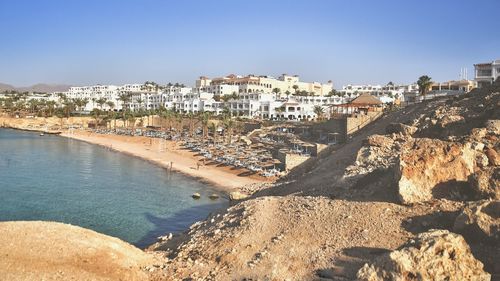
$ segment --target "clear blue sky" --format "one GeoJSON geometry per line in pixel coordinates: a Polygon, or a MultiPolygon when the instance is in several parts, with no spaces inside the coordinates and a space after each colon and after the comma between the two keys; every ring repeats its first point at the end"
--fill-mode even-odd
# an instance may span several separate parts
{"type": "Polygon", "coordinates": [[[469,77],[473,76],[473,64],[500,58],[500,31],[499,22],[500,0],[445,1],[429,0],[380,0],[374,1],[348,0],[306,0],[302,1],[284,0],[161,1],[149,0],[0,0],[0,82],[22,86],[40,82],[70,84],[74,85],[143,82],[150,79],[161,83],[180,82],[191,85],[199,75],[218,76],[232,73],[241,74],[269,74],[275,76],[284,73],[300,75],[303,80],[326,81],[332,79],[337,88],[346,83],[361,83],[384,84],[390,81],[401,83],[415,82],[421,74],[427,74],[437,81],[457,79],[462,66],[469,67],[469,77]]]}

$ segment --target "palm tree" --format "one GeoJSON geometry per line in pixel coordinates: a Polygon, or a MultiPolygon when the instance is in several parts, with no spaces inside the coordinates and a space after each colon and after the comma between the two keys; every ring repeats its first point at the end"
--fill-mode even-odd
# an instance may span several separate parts
{"type": "Polygon", "coordinates": [[[297,85],[293,85],[292,87],[295,91],[297,94],[299,86],[297,85]]]}
{"type": "Polygon", "coordinates": [[[70,117],[70,113],[75,110],[75,105],[73,101],[69,99],[65,99],[67,100],[63,101],[65,116],[66,114],[66,118],[68,118],[70,117]]]}
{"type": "Polygon", "coordinates": [[[136,116],[135,118],[134,112],[130,112],[128,115],[127,121],[128,120],[130,126],[130,123],[132,123],[132,132],[136,131],[135,130],[136,116]]]}
{"type": "Polygon", "coordinates": [[[34,99],[32,99],[28,101],[29,111],[31,113],[35,113],[35,110],[36,112],[40,104],[38,100],[34,99]]]}
{"type": "Polygon", "coordinates": [[[97,108],[94,108],[91,112],[91,113],[94,117],[96,123],[96,127],[95,128],[99,127],[100,121],[101,110],[97,108]]]}
{"type": "Polygon", "coordinates": [[[232,142],[232,137],[233,129],[235,125],[235,123],[232,119],[231,117],[226,117],[225,119],[224,117],[223,123],[225,127],[224,133],[224,137],[229,140],[229,144],[233,143],[232,142]]]}
{"type": "Polygon", "coordinates": [[[120,100],[122,103],[122,111],[124,111],[126,107],[128,102],[130,101],[131,97],[131,95],[127,93],[122,93],[124,94],[120,94],[118,100],[120,100]]]}
{"type": "Polygon", "coordinates": [[[221,114],[223,118],[223,119],[227,117],[231,117],[232,116],[232,112],[231,111],[228,107],[224,107],[221,114]]]}
{"type": "Polygon", "coordinates": [[[215,145],[217,141],[217,125],[215,123],[211,123],[209,127],[209,130],[212,132],[213,136],[213,141],[215,145]]]}
{"type": "Polygon", "coordinates": [[[419,90],[420,94],[424,97],[424,100],[429,89],[433,82],[432,83],[432,78],[426,75],[424,75],[418,78],[417,85],[419,86],[419,90]]]}
{"type": "Polygon", "coordinates": [[[228,102],[232,97],[231,95],[224,95],[223,94],[222,99],[224,102],[228,102]]]}
{"type": "Polygon", "coordinates": [[[275,108],[275,112],[276,112],[278,116],[277,115],[277,119],[281,120],[282,118],[281,113],[285,112],[285,108],[286,107],[283,106],[275,108]]]}
{"type": "Polygon", "coordinates": [[[106,104],[107,100],[106,98],[99,98],[96,102],[99,106],[100,110],[102,110],[104,104],[106,104]]]}
{"type": "Polygon", "coordinates": [[[56,106],[56,102],[51,100],[46,102],[46,111],[48,116],[50,117],[54,115],[55,110],[56,106]]]}
{"type": "Polygon", "coordinates": [[[125,116],[127,109],[127,104],[130,100],[131,99],[131,95],[128,93],[122,93],[124,94],[120,94],[118,99],[121,101],[122,105],[122,117],[125,127],[125,123],[126,119],[125,116]]]}
{"type": "Polygon", "coordinates": [[[323,107],[319,105],[315,105],[317,106],[314,106],[313,112],[316,114],[318,122],[319,121],[321,121],[323,119],[324,111],[323,107]]]}
{"type": "Polygon", "coordinates": [[[88,98],[83,98],[80,103],[81,108],[85,109],[86,105],[88,104],[89,100],[88,98]]]}
{"type": "Polygon", "coordinates": [[[202,129],[202,138],[204,138],[208,136],[208,125],[210,118],[212,114],[211,112],[203,112],[200,117],[201,117],[202,129]]]}
{"type": "Polygon", "coordinates": [[[181,132],[182,134],[183,128],[183,115],[180,113],[176,111],[174,113],[174,117],[177,123],[177,128],[178,132],[181,132]]]}
{"type": "Polygon", "coordinates": [[[272,91],[275,95],[276,93],[276,97],[278,97],[280,92],[281,92],[281,89],[279,88],[273,88],[272,91]]]}
{"type": "Polygon", "coordinates": [[[170,131],[172,130],[172,121],[176,116],[176,112],[173,111],[168,109],[165,109],[162,114],[162,118],[164,118],[166,120],[167,126],[166,126],[169,132],[170,131]]]}
{"type": "Polygon", "coordinates": [[[113,109],[115,107],[115,103],[112,101],[107,101],[106,104],[109,108],[111,110],[109,110],[107,115],[109,120],[113,119],[114,121],[114,126],[116,129],[116,120],[115,115],[113,109]]]}
{"type": "Polygon", "coordinates": [[[115,106],[115,103],[112,101],[106,101],[106,105],[110,108],[110,111],[114,111],[113,110],[115,106]]]}
{"type": "Polygon", "coordinates": [[[192,136],[190,137],[194,137],[194,114],[191,112],[190,111],[187,115],[189,122],[189,134],[192,136]]]}
{"type": "Polygon", "coordinates": [[[137,100],[136,100],[139,105],[139,109],[142,109],[142,105],[144,102],[144,100],[143,99],[139,97],[137,100]]]}

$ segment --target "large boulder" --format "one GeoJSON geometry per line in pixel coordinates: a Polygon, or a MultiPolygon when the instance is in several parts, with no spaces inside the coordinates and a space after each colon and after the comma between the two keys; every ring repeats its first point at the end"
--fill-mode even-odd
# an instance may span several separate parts
{"type": "Polygon", "coordinates": [[[447,114],[443,116],[442,117],[438,122],[440,126],[444,128],[445,127],[456,124],[457,123],[465,123],[465,119],[464,117],[460,115],[447,114]]]}
{"type": "Polygon", "coordinates": [[[393,139],[390,138],[386,136],[380,135],[378,135],[374,134],[376,135],[371,135],[364,140],[363,144],[368,146],[385,147],[391,147],[394,143],[393,139]]]}
{"type": "Polygon", "coordinates": [[[486,155],[488,159],[490,164],[494,166],[499,166],[500,164],[500,156],[497,151],[492,148],[489,148],[485,150],[485,155],[486,155]]]}
{"type": "Polygon", "coordinates": [[[386,128],[386,133],[389,134],[395,133],[396,134],[401,134],[409,136],[413,135],[418,129],[417,127],[413,126],[406,125],[401,123],[390,123],[386,128]]]}
{"type": "Polygon", "coordinates": [[[403,145],[396,167],[396,179],[400,201],[404,204],[411,204],[431,200],[437,196],[447,196],[442,194],[444,194],[462,183],[466,183],[470,174],[474,172],[476,154],[469,144],[463,144],[456,142],[450,142],[433,139],[421,138],[408,141],[403,145]]]}
{"type": "Polygon", "coordinates": [[[488,201],[490,200],[483,200],[470,203],[466,206],[460,215],[456,218],[454,226],[454,231],[463,234],[467,239],[475,240],[497,242],[500,240],[500,200],[488,201]]]}
{"type": "Polygon", "coordinates": [[[483,264],[474,258],[468,245],[462,236],[450,232],[446,230],[431,230],[427,232],[419,234],[416,238],[411,240],[397,250],[383,255],[376,259],[373,264],[366,264],[357,272],[357,280],[364,281],[402,281],[417,280],[421,281],[428,280],[438,280],[459,281],[463,280],[486,281],[491,280],[491,275],[483,270],[483,264]]]}
{"type": "Polygon", "coordinates": [[[249,195],[238,191],[232,191],[234,192],[230,192],[229,197],[230,200],[233,201],[237,201],[245,199],[249,197],[249,195]]]}
{"type": "Polygon", "coordinates": [[[478,170],[473,174],[469,178],[470,185],[473,190],[475,194],[477,199],[495,199],[500,200],[500,167],[485,167],[478,170]]]}

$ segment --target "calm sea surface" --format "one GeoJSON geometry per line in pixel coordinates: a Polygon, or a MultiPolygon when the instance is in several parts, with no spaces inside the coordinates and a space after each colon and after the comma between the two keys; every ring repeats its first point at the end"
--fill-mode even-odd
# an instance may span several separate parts
{"type": "Polygon", "coordinates": [[[208,199],[208,195],[216,192],[209,186],[185,176],[173,173],[169,175],[167,171],[150,163],[94,145],[61,137],[46,135],[42,137],[37,133],[24,132],[7,129],[0,129],[0,221],[17,220],[37,220],[58,221],[80,226],[122,239],[140,247],[146,246],[154,242],[158,236],[170,232],[180,232],[194,222],[205,218],[210,212],[227,205],[227,201],[221,199],[214,201],[208,199]],[[198,191],[203,197],[199,200],[194,200],[189,196],[198,191]]]}

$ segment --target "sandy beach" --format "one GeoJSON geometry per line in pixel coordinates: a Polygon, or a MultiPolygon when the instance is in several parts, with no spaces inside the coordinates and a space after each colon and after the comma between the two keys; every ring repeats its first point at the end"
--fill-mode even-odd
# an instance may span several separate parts
{"type": "Polygon", "coordinates": [[[176,142],[139,136],[135,136],[103,135],[81,130],[74,130],[71,132],[63,132],[61,136],[79,140],[99,145],[146,160],[161,166],[169,170],[171,169],[214,185],[217,188],[224,191],[230,191],[235,190],[245,185],[265,182],[265,179],[255,174],[249,174],[246,170],[225,166],[210,162],[203,163],[202,157],[196,156],[195,153],[181,147],[176,142]]]}

